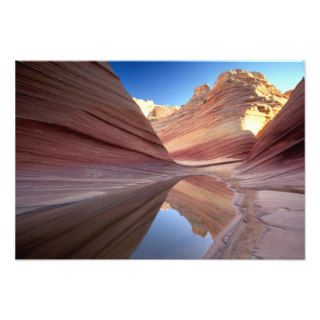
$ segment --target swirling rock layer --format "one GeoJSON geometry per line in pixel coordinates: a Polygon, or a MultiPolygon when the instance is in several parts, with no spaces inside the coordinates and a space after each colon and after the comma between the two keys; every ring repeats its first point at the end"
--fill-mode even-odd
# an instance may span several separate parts
{"type": "Polygon", "coordinates": [[[241,197],[239,203],[243,218],[237,226],[230,239],[225,242],[225,246],[216,251],[212,248],[208,253],[207,257],[222,258],[240,258],[303,259],[305,255],[305,235],[304,206],[305,202],[304,189],[304,84],[304,78],[293,91],[287,103],[277,115],[262,131],[258,139],[254,145],[247,160],[239,166],[231,180],[235,187],[240,193],[241,197]]]}
{"type": "Polygon", "coordinates": [[[137,182],[142,184],[150,181],[164,178],[172,173],[174,165],[167,151],[138,107],[122,86],[119,79],[113,72],[107,63],[88,62],[16,62],[16,185],[17,213],[31,211],[41,207],[66,203],[104,194],[106,190],[115,190],[121,187],[133,185],[137,182]]]}
{"type": "Polygon", "coordinates": [[[234,70],[229,72],[222,73],[211,91],[205,95],[203,102],[195,105],[185,106],[170,117],[154,122],[153,127],[172,157],[178,162],[183,164],[192,165],[214,164],[218,163],[244,160],[248,155],[255,141],[254,135],[243,128],[242,119],[246,110],[257,107],[264,110],[279,110],[287,100],[285,96],[265,79],[262,74],[254,72],[248,72],[241,70],[234,70]]]}
{"type": "Polygon", "coordinates": [[[300,192],[304,192],[304,111],[305,106],[304,85],[304,78],[297,86],[292,93],[287,103],[277,115],[262,132],[252,149],[247,160],[239,167],[238,176],[242,185],[248,187],[278,189],[283,190],[300,192]]]}

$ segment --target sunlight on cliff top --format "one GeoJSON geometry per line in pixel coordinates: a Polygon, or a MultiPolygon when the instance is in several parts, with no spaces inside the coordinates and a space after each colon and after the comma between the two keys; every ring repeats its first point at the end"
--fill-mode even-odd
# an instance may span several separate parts
{"type": "Polygon", "coordinates": [[[241,121],[242,129],[251,131],[255,136],[259,133],[260,129],[261,131],[265,125],[273,119],[276,114],[280,111],[280,108],[275,108],[275,109],[264,107],[263,107],[256,106],[251,108],[246,110],[246,111],[241,119],[241,121]]]}

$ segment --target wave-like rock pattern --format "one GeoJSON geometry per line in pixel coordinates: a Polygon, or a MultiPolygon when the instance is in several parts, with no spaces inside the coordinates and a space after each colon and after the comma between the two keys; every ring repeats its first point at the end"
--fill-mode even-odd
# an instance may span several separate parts
{"type": "Polygon", "coordinates": [[[115,190],[125,185],[129,188],[137,182],[141,184],[162,179],[171,174],[176,169],[169,155],[142,112],[122,86],[120,81],[107,63],[91,62],[16,62],[16,195],[17,213],[29,211],[42,207],[76,201],[104,194],[106,190],[115,190]]]}
{"type": "Polygon", "coordinates": [[[280,109],[288,99],[265,79],[262,74],[255,72],[249,72],[242,70],[233,70],[220,75],[212,90],[206,94],[203,103],[183,107],[171,117],[154,122],[153,127],[170,154],[177,162],[188,165],[201,165],[243,160],[246,159],[255,141],[254,135],[249,131],[243,129],[242,118],[246,110],[256,107],[268,109],[280,109]]]}
{"type": "Polygon", "coordinates": [[[262,132],[259,138],[254,145],[247,160],[238,168],[238,173],[237,178],[241,179],[241,185],[246,187],[275,189],[299,192],[304,192],[304,129],[305,125],[304,120],[305,107],[304,82],[303,78],[292,93],[288,101],[282,109],[277,115],[262,132]]]}

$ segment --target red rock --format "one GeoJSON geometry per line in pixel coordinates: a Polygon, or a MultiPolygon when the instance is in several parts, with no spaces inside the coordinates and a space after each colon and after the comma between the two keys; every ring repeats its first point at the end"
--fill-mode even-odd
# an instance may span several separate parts
{"type": "Polygon", "coordinates": [[[294,90],[289,90],[283,93],[288,99],[290,97],[293,91],[294,90]]]}
{"type": "Polygon", "coordinates": [[[292,93],[288,101],[278,114],[263,130],[259,138],[254,145],[247,160],[238,168],[238,176],[243,186],[259,188],[268,188],[304,192],[304,186],[304,109],[305,105],[304,88],[304,78],[296,87],[292,93]]]}
{"type": "Polygon", "coordinates": [[[195,107],[203,103],[205,99],[205,98],[210,91],[210,88],[208,84],[204,84],[200,86],[199,86],[194,89],[194,93],[190,100],[183,106],[185,107],[195,107]]]}
{"type": "Polygon", "coordinates": [[[260,108],[263,116],[268,110],[280,110],[282,106],[287,100],[285,96],[265,79],[262,74],[254,72],[248,72],[241,70],[234,70],[221,74],[211,91],[206,94],[202,104],[185,106],[168,118],[153,122],[153,126],[164,145],[168,150],[172,158],[179,163],[189,165],[205,165],[244,160],[248,155],[255,141],[255,137],[250,131],[244,130],[242,119],[246,111],[252,108],[260,108]]]}
{"type": "Polygon", "coordinates": [[[107,63],[91,62],[16,62],[16,194],[17,212],[26,212],[41,207],[77,201],[104,194],[108,190],[114,191],[120,188],[128,187],[137,182],[141,184],[166,178],[172,174],[174,165],[169,155],[147,120],[127,92],[123,88],[119,79],[113,72],[107,63]]]}

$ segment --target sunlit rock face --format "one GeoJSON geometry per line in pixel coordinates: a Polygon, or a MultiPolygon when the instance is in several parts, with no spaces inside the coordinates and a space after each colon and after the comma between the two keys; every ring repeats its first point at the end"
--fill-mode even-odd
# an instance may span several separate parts
{"type": "Polygon", "coordinates": [[[288,99],[291,95],[293,91],[293,89],[291,90],[289,90],[283,93],[288,99]]]}
{"type": "Polygon", "coordinates": [[[258,132],[285,103],[287,99],[281,92],[267,81],[262,74],[255,72],[249,72],[242,70],[232,70],[221,74],[210,92],[205,94],[205,98],[200,103],[183,106],[180,110],[168,118],[153,122],[153,127],[174,160],[182,164],[191,165],[213,164],[224,162],[237,161],[246,159],[255,141],[254,133],[258,132]]]}
{"type": "Polygon", "coordinates": [[[179,110],[179,106],[165,106],[157,105],[151,100],[146,100],[133,98],[133,99],[138,105],[145,116],[148,120],[153,121],[171,116],[172,115],[177,111],[179,110]]]}
{"type": "Polygon", "coordinates": [[[184,105],[184,107],[188,106],[189,107],[193,107],[198,106],[198,105],[203,103],[206,96],[210,91],[210,88],[208,84],[204,84],[200,86],[199,86],[194,89],[194,93],[190,100],[184,105]]]}
{"type": "Polygon", "coordinates": [[[304,190],[304,109],[305,105],[304,88],[304,78],[296,87],[293,91],[288,101],[282,109],[277,115],[262,131],[258,139],[254,145],[247,160],[239,167],[238,176],[242,181],[241,184],[245,186],[252,186],[258,188],[265,187],[275,189],[280,189],[303,192],[304,190]]]}
{"type": "Polygon", "coordinates": [[[90,62],[16,62],[16,197],[17,213],[26,212],[52,205],[58,205],[102,195],[120,188],[131,187],[137,183],[143,184],[159,179],[164,179],[175,171],[174,165],[168,153],[155,133],[151,125],[139,108],[122,86],[120,80],[106,63],[90,62]]]}
{"type": "Polygon", "coordinates": [[[243,130],[248,130],[252,132],[253,134],[257,136],[260,131],[270,122],[281,109],[281,106],[273,107],[266,105],[265,106],[259,105],[260,106],[255,106],[250,108],[245,111],[241,119],[242,126],[243,130]]]}
{"type": "Polygon", "coordinates": [[[176,106],[160,106],[156,105],[154,109],[153,115],[150,118],[149,117],[150,121],[155,121],[159,119],[161,119],[172,116],[173,114],[177,112],[180,108],[176,106]]]}
{"type": "Polygon", "coordinates": [[[138,99],[133,97],[133,99],[140,108],[143,113],[147,118],[152,115],[155,105],[153,101],[152,100],[148,100],[138,99]]]}

